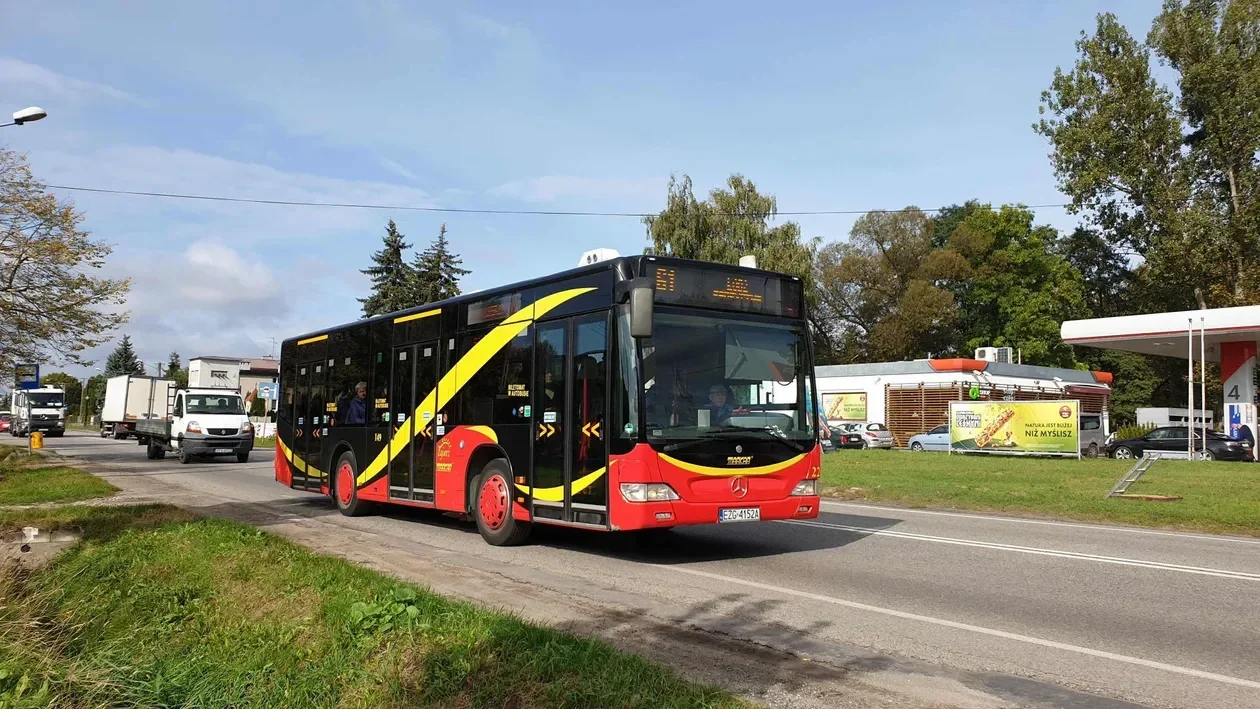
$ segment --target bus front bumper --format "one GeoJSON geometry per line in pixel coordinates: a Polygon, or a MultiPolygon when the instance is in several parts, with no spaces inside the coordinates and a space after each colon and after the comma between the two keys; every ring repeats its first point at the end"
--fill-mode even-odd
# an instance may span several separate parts
{"type": "Polygon", "coordinates": [[[786,498],[749,502],[732,501],[717,503],[700,503],[681,500],[666,502],[632,503],[617,499],[612,511],[612,529],[623,530],[647,529],[699,524],[730,523],[721,519],[722,510],[756,510],[756,520],[748,520],[749,513],[735,513],[741,521],[768,521],[818,518],[820,502],[819,496],[791,496],[786,498]]]}

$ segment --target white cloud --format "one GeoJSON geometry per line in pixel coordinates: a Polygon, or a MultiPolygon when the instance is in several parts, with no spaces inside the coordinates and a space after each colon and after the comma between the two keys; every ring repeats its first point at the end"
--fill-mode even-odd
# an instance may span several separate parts
{"type": "Polygon", "coordinates": [[[412,181],[419,181],[415,173],[392,159],[385,158],[380,161],[380,165],[387,170],[393,173],[412,181]]]}
{"type": "Polygon", "coordinates": [[[605,200],[619,200],[625,202],[624,207],[628,210],[640,209],[643,203],[650,200],[659,202],[666,189],[667,180],[659,178],[596,178],[558,175],[539,177],[527,180],[509,182],[490,189],[487,194],[518,199],[528,202],[553,202],[560,198],[571,198],[605,200]]]}
{"type": "Polygon", "coordinates": [[[28,88],[40,89],[58,98],[75,101],[84,101],[103,98],[117,100],[135,100],[130,94],[109,85],[82,80],[62,75],[40,66],[12,58],[0,57],[0,84],[28,88]]]}

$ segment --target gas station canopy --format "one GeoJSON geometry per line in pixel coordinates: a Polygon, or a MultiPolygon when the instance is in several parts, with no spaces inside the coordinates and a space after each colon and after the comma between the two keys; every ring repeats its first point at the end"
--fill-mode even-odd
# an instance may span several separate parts
{"type": "Polygon", "coordinates": [[[1207,361],[1220,362],[1223,343],[1252,342],[1260,341],[1260,306],[1244,306],[1230,308],[1210,309],[1068,321],[1061,325],[1061,338],[1069,344],[1188,359],[1189,329],[1193,327],[1194,345],[1193,358],[1200,359],[1199,339],[1201,326],[1206,341],[1205,356],[1207,361]]]}

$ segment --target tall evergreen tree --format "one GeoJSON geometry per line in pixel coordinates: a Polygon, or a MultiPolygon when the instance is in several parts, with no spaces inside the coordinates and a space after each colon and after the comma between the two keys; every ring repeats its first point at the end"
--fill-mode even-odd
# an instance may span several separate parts
{"type": "Polygon", "coordinates": [[[140,361],[135,353],[128,335],[124,335],[120,343],[107,359],[104,372],[105,376],[110,377],[128,374],[145,375],[145,369],[144,363],[140,361]]]}
{"type": "Polygon", "coordinates": [[[460,295],[459,280],[471,271],[462,268],[462,258],[450,251],[446,227],[444,223],[440,229],[438,237],[423,251],[417,254],[412,268],[414,281],[412,291],[415,305],[433,302],[460,295]]]}
{"type": "Polygon", "coordinates": [[[177,386],[181,388],[187,387],[188,379],[188,372],[182,365],[182,361],[178,352],[172,351],[168,357],[168,362],[164,370],[164,376],[175,381],[177,386]]]}
{"type": "Polygon", "coordinates": [[[404,253],[411,245],[405,242],[405,237],[398,230],[394,221],[390,219],[387,224],[382,249],[372,255],[373,266],[361,271],[372,279],[372,291],[369,297],[358,299],[363,305],[363,315],[368,317],[403,309],[415,304],[411,299],[414,277],[412,268],[404,259],[404,253]]]}

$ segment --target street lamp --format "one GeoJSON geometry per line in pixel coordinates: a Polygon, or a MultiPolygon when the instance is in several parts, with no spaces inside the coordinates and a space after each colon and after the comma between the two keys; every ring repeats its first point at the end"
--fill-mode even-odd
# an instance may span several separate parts
{"type": "Polygon", "coordinates": [[[13,113],[11,123],[0,124],[0,127],[4,127],[16,125],[20,126],[26,123],[40,120],[46,117],[47,113],[41,108],[35,106],[31,106],[13,113]]]}

